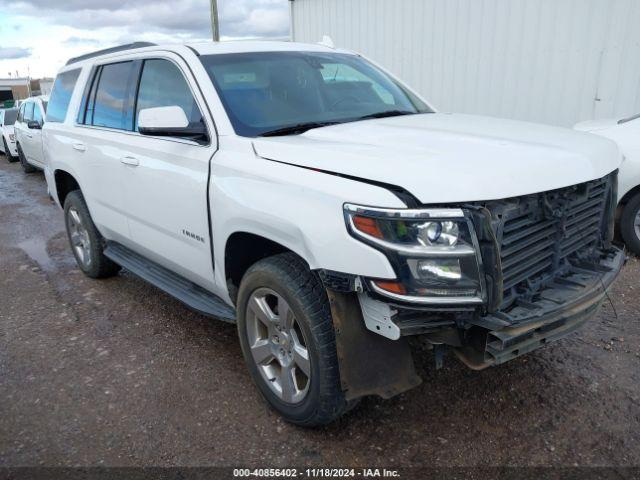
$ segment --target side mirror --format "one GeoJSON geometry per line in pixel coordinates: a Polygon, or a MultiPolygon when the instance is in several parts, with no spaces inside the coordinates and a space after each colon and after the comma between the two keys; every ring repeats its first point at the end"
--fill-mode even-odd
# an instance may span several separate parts
{"type": "Polygon", "coordinates": [[[42,125],[37,121],[29,121],[27,124],[27,128],[30,129],[35,129],[39,130],[42,129],[42,125]]]}
{"type": "Polygon", "coordinates": [[[178,106],[167,106],[163,107],[156,107],[141,110],[138,115],[138,132],[144,135],[176,137],[191,137],[197,140],[202,140],[207,138],[206,128],[203,124],[195,125],[190,125],[187,117],[183,109],[178,106]]]}

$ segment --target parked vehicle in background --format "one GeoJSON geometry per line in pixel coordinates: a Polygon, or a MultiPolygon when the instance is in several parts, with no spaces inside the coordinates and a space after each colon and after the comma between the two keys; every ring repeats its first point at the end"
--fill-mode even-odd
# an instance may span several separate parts
{"type": "Polygon", "coordinates": [[[42,130],[46,113],[48,100],[48,96],[40,96],[27,98],[20,106],[18,116],[14,126],[15,131],[17,155],[25,172],[30,173],[44,168],[44,158],[42,140],[42,130]]]}
{"type": "Polygon", "coordinates": [[[12,108],[10,109],[4,109],[0,110],[0,132],[1,136],[0,143],[0,149],[10,162],[17,161],[17,153],[14,127],[18,114],[18,108],[12,108]]]}
{"type": "Polygon", "coordinates": [[[243,41],[180,46],[128,45],[71,59],[56,78],[43,135],[46,155],[45,174],[50,192],[63,211],[71,248],[80,269],[91,278],[111,277],[124,267],[199,311],[236,324],[248,371],[269,404],[290,422],[308,426],[331,422],[366,394],[390,398],[419,384],[408,339],[414,335],[433,347],[437,367],[448,348],[474,370],[498,365],[566,336],[594,315],[625,260],[622,251],[612,246],[616,175],[622,156],[610,140],[571,130],[485,117],[438,113],[400,81],[360,55],[320,45],[243,41]]]}
{"type": "Polygon", "coordinates": [[[585,131],[611,139],[617,143],[623,154],[623,162],[619,170],[618,181],[618,206],[617,221],[619,232],[629,250],[635,254],[640,256],[640,114],[628,118],[603,120],[583,122],[576,125],[575,129],[585,131]]]}

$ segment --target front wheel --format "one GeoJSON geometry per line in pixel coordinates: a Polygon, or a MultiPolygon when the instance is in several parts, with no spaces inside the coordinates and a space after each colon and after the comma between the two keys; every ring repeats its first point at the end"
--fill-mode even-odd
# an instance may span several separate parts
{"type": "Polygon", "coordinates": [[[620,221],[620,233],[628,249],[636,255],[640,256],[640,194],[637,194],[630,199],[624,207],[620,221]]]}
{"type": "Polygon", "coordinates": [[[303,260],[291,252],[264,259],[253,265],[243,277],[238,294],[238,331],[244,358],[253,379],[267,402],[288,421],[303,426],[315,426],[329,423],[344,413],[348,408],[341,386],[333,325],[327,295],[319,278],[311,272],[303,260]]]}
{"type": "Polygon", "coordinates": [[[32,173],[36,171],[36,168],[27,162],[26,156],[25,156],[20,144],[17,144],[18,157],[24,172],[27,173],[32,173]]]}

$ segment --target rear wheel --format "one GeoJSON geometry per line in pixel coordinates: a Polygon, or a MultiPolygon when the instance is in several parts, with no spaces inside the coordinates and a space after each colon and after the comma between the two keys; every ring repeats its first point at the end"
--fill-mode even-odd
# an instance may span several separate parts
{"type": "Polygon", "coordinates": [[[267,402],[288,421],[303,426],[314,426],[329,423],[344,413],[348,407],[341,388],[333,325],[327,295],[320,280],[299,257],[291,253],[285,253],[262,260],[253,265],[243,277],[238,294],[238,331],[244,358],[253,379],[267,402]]]}
{"type": "Polygon", "coordinates": [[[65,224],[71,248],[79,268],[88,276],[92,278],[103,278],[115,275],[121,268],[103,254],[104,241],[93,222],[86,204],[80,191],[76,190],[67,194],[64,205],[65,224]]]}
{"type": "Polygon", "coordinates": [[[32,173],[36,171],[35,167],[28,163],[20,145],[21,144],[17,144],[18,157],[22,167],[25,173],[32,173]]]}
{"type": "Polygon", "coordinates": [[[640,256],[640,194],[637,194],[630,199],[624,207],[620,221],[620,231],[623,239],[628,249],[636,255],[640,256]]]}

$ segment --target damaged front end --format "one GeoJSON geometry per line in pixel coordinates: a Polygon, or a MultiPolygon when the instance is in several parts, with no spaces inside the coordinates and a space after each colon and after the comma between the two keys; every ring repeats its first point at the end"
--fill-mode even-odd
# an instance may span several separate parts
{"type": "Polygon", "coordinates": [[[626,261],[623,252],[612,245],[617,178],[615,172],[604,178],[557,190],[502,200],[426,209],[423,216],[417,208],[410,216],[397,215],[347,206],[347,225],[353,235],[386,253],[397,274],[397,281],[365,279],[335,272],[320,272],[332,303],[341,372],[348,399],[373,393],[387,398],[418,384],[412,363],[408,361],[409,337],[420,338],[435,348],[437,366],[441,366],[443,349],[450,348],[469,368],[480,369],[503,363],[568,335],[596,313],[609,287],[626,261]],[[363,331],[356,332],[351,327],[355,321],[363,331]],[[446,231],[451,237],[438,242],[446,231]],[[375,375],[368,371],[375,361],[375,375]]]}

